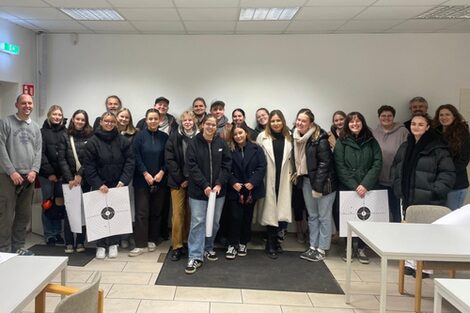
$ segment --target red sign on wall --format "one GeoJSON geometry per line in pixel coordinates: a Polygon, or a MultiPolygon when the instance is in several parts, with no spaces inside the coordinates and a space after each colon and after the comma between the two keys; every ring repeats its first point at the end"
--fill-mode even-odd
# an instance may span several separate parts
{"type": "Polygon", "coordinates": [[[23,84],[23,93],[25,94],[29,94],[30,96],[34,96],[34,89],[35,89],[33,84],[23,84]]]}

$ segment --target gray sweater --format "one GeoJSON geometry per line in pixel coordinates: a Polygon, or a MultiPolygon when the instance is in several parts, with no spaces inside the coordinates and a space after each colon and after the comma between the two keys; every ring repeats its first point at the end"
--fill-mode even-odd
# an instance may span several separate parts
{"type": "Polygon", "coordinates": [[[379,178],[379,183],[383,185],[390,186],[392,185],[392,178],[391,167],[396,153],[401,144],[406,141],[409,132],[402,124],[394,123],[393,127],[390,131],[386,132],[381,125],[378,125],[377,128],[372,131],[375,138],[379,144],[382,151],[383,166],[379,178]]]}
{"type": "Polygon", "coordinates": [[[32,171],[39,172],[41,161],[42,139],[39,126],[31,120],[25,121],[20,120],[14,115],[10,115],[0,121],[0,172],[9,175],[16,171],[21,174],[26,174],[32,171]]]}

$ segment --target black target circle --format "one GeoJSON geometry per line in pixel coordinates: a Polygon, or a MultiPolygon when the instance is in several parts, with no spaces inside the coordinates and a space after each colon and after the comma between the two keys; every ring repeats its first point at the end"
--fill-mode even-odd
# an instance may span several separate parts
{"type": "Polygon", "coordinates": [[[113,218],[115,214],[115,210],[111,207],[105,207],[101,212],[101,217],[106,220],[109,220],[113,218]]]}
{"type": "Polygon", "coordinates": [[[366,207],[362,207],[358,209],[357,214],[358,218],[361,220],[365,220],[369,219],[371,215],[371,210],[366,207]]]}

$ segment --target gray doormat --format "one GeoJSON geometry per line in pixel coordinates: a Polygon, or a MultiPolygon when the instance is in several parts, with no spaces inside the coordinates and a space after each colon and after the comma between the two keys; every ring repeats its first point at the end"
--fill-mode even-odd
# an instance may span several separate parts
{"type": "Polygon", "coordinates": [[[184,270],[187,263],[187,258],[176,262],[170,260],[168,254],[155,284],[160,285],[168,285],[202,287],[211,287],[266,290],[324,293],[335,294],[344,294],[340,286],[324,262],[309,262],[299,258],[300,252],[284,251],[276,261],[267,257],[263,250],[248,250],[248,255],[244,257],[238,257],[234,260],[226,260],[224,254],[225,250],[217,249],[218,261],[207,261],[192,275],[185,274],[184,270]]]}
{"type": "Polygon", "coordinates": [[[75,252],[71,254],[66,254],[64,251],[65,246],[55,246],[41,245],[37,244],[27,249],[31,251],[36,255],[41,256],[65,256],[69,257],[68,264],[70,266],[78,266],[82,267],[89,263],[96,255],[96,248],[86,248],[85,252],[79,253],[75,252]]]}

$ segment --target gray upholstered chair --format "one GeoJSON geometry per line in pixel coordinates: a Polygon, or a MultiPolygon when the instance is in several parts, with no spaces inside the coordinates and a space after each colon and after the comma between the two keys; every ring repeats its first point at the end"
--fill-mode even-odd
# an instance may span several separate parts
{"type": "Polygon", "coordinates": [[[101,277],[101,273],[98,272],[93,279],[93,283],[81,289],[80,289],[53,284],[49,284],[36,298],[35,307],[36,312],[45,312],[45,301],[47,292],[65,295],[66,297],[62,299],[55,309],[53,313],[102,313],[104,304],[104,295],[103,290],[99,288],[99,285],[101,277]]]}

